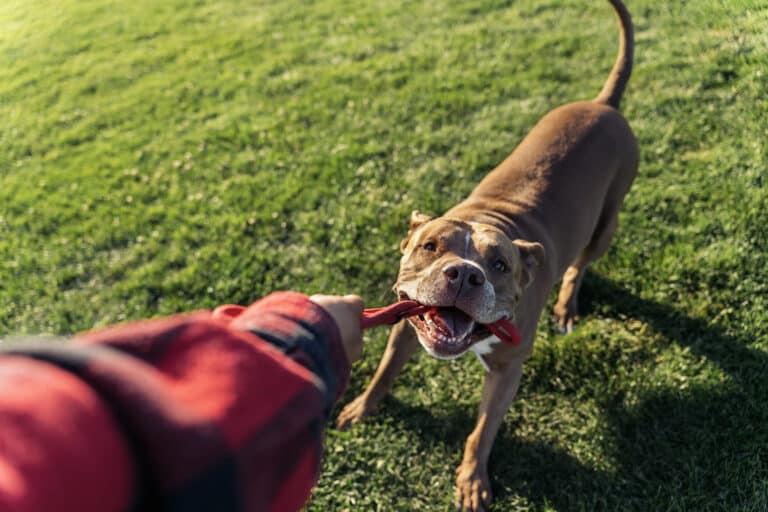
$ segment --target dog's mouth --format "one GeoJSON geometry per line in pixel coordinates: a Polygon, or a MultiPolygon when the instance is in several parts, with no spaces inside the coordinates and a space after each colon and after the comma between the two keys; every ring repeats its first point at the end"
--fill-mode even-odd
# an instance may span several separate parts
{"type": "Polygon", "coordinates": [[[477,341],[487,338],[492,333],[483,325],[478,323],[468,314],[456,307],[433,307],[426,312],[408,319],[417,332],[419,340],[426,350],[433,356],[445,359],[452,359],[463,354],[477,341]]]}
{"type": "MultiPolygon", "coordinates": [[[[452,359],[462,355],[476,342],[484,339],[492,335],[491,331],[483,324],[479,323],[470,315],[458,307],[452,306],[431,306],[423,304],[429,308],[426,312],[411,317],[407,319],[415,329],[420,342],[430,355],[444,359],[452,359]]],[[[413,300],[401,289],[398,294],[400,300],[413,300]]]]}
{"type": "Polygon", "coordinates": [[[420,340],[428,351],[439,357],[455,357],[464,353],[469,347],[473,340],[473,333],[477,324],[469,315],[454,307],[433,307],[427,312],[409,319],[411,323],[416,329],[420,340]]]}

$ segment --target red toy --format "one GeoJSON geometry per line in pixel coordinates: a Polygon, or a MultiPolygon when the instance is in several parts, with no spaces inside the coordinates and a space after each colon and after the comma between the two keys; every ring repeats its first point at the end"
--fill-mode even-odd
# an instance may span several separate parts
{"type": "MultiPolygon", "coordinates": [[[[406,300],[402,300],[385,307],[364,309],[361,321],[361,328],[366,329],[387,324],[394,324],[405,318],[425,313],[432,309],[432,307],[422,305],[414,301],[406,300]]],[[[487,329],[505,343],[513,345],[519,344],[521,340],[521,336],[515,325],[506,319],[503,318],[491,324],[484,324],[487,329]]]]}

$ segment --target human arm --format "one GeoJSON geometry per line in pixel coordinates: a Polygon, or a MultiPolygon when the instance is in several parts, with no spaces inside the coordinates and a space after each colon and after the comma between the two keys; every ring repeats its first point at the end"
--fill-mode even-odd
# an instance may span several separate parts
{"type": "MultiPolygon", "coordinates": [[[[103,472],[126,473],[117,486],[130,489],[128,496],[141,509],[153,504],[163,509],[272,510],[295,510],[302,506],[318,475],[323,425],[331,405],[344,389],[349,375],[349,364],[336,322],[326,310],[299,294],[283,293],[264,298],[233,316],[223,317],[204,312],[124,325],[83,335],[76,343],[11,350],[17,356],[48,366],[51,373],[64,370],[97,395],[91,407],[104,411],[114,424],[105,426],[81,425],[73,443],[96,438],[97,431],[109,430],[130,455],[129,462],[118,462],[117,449],[110,449],[118,467],[100,461],[103,472]]],[[[62,474],[78,464],[70,455],[41,461],[41,465],[59,467],[62,474]]],[[[73,495],[88,491],[89,483],[69,484],[73,495]]],[[[0,430],[0,442],[13,441],[14,431],[0,430]]],[[[100,451],[101,447],[90,444],[79,447],[85,454],[100,451]]],[[[35,420],[34,400],[30,399],[30,422],[35,420]]],[[[7,488],[0,473],[0,499],[7,488]]],[[[0,453],[6,463],[12,454],[0,453]]],[[[31,446],[36,440],[27,438],[23,442],[31,446]]],[[[34,494],[34,481],[28,490],[34,494]]]]}

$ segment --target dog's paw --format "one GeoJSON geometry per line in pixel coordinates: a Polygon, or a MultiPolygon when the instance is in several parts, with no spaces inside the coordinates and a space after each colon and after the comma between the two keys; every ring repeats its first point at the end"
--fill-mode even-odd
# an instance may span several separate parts
{"type": "Polygon", "coordinates": [[[349,403],[343,408],[336,421],[336,428],[343,430],[356,423],[360,422],[364,417],[372,415],[375,409],[366,395],[362,394],[349,403]]]}
{"type": "Polygon", "coordinates": [[[463,512],[484,512],[489,510],[492,500],[492,496],[490,484],[486,468],[478,465],[464,462],[456,470],[457,475],[456,482],[455,501],[456,509],[463,512]]]}
{"type": "Polygon", "coordinates": [[[553,310],[553,315],[559,334],[569,334],[573,331],[576,324],[579,320],[579,317],[577,313],[577,307],[572,304],[562,305],[558,303],[555,306],[553,310]]]}

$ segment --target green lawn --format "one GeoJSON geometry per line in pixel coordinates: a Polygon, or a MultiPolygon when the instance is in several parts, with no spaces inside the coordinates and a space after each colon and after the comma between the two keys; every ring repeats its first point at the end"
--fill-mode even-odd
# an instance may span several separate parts
{"type": "MultiPolygon", "coordinates": [[[[410,210],[440,213],[465,196],[488,169],[505,157],[541,115],[562,103],[596,96],[615,58],[618,32],[606,1],[585,0],[283,1],[187,0],[80,1],[4,0],[0,12],[0,333],[70,333],[115,322],[252,299],[278,289],[361,294],[371,306],[389,302],[410,210]]],[[[615,243],[586,279],[582,299],[583,323],[572,336],[556,336],[551,322],[543,322],[519,397],[506,418],[491,457],[490,470],[498,510],[768,511],[768,20],[768,7],[761,0],[627,1],[636,23],[636,68],[622,104],[642,148],[640,174],[626,201],[615,243]]],[[[473,423],[484,371],[474,357],[446,363],[421,355],[408,366],[378,416],[346,432],[328,431],[324,472],[309,511],[452,510],[454,471],[473,423]]],[[[348,401],[370,380],[384,346],[386,331],[369,334],[364,360],[355,367],[348,401]]]]}

